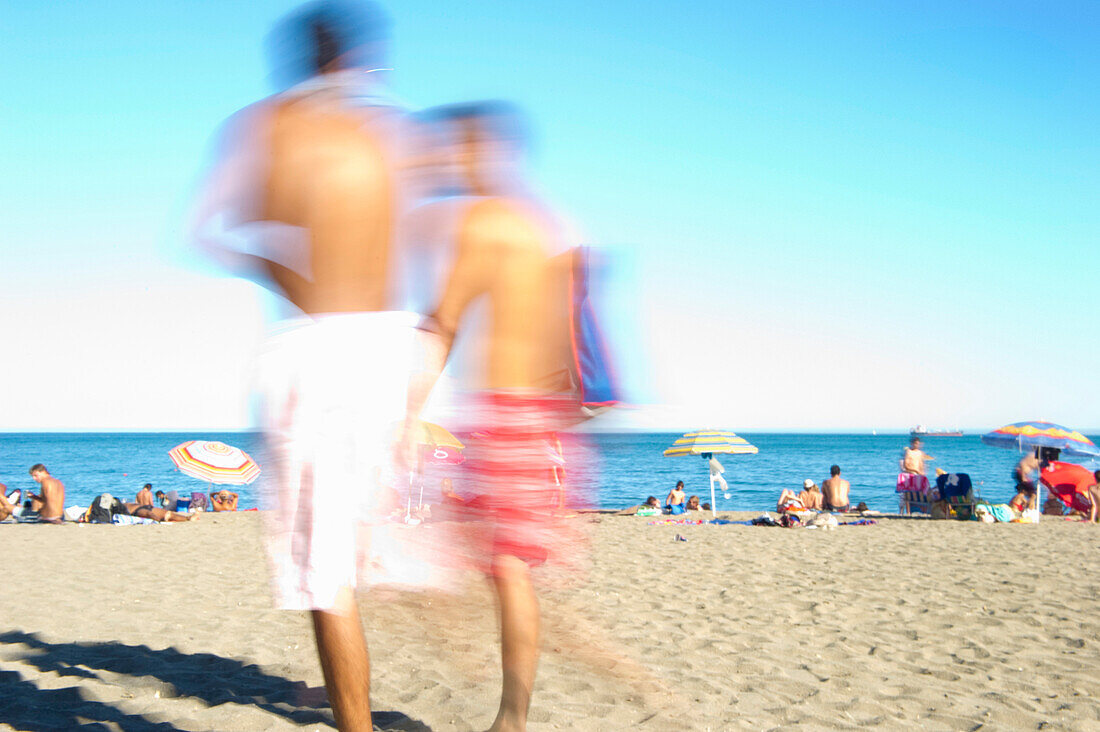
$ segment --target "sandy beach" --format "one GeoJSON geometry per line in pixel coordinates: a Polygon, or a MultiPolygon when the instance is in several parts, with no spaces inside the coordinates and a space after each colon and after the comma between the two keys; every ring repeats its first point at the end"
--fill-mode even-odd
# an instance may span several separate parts
{"type": "MultiPolygon", "coordinates": [[[[1035,526],[896,519],[829,531],[738,526],[654,525],[651,518],[587,513],[574,519],[592,537],[592,561],[585,578],[549,575],[544,597],[544,653],[531,712],[531,729],[615,730],[838,729],[1100,729],[1100,630],[1097,527],[1051,519],[1035,526]]],[[[331,724],[306,614],[272,610],[257,513],[206,515],[199,522],[151,527],[0,525],[0,551],[6,566],[0,608],[0,729],[53,730],[94,723],[111,730],[245,730],[330,729],[331,724]]],[[[379,729],[482,730],[491,722],[500,688],[492,594],[473,576],[466,592],[453,596],[372,592],[360,601],[372,655],[373,701],[379,729]]]]}

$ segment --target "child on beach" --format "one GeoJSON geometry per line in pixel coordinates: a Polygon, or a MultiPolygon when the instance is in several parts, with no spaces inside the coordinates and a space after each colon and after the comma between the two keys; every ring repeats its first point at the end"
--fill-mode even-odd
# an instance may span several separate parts
{"type": "Polygon", "coordinates": [[[665,505],[665,510],[672,515],[679,515],[685,513],[685,502],[686,498],[684,488],[684,483],[681,479],[670,492],[666,498],[665,505]]]}

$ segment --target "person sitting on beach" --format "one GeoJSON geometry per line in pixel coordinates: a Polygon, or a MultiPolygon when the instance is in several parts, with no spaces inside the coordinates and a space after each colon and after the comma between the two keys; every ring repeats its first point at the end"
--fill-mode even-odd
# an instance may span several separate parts
{"type": "Polygon", "coordinates": [[[212,507],[213,512],[220,512],[237,511],[239,495],[236,493],[223,489],[217,492],[213,492],[209,494],[212,507]]]}
{"type": "Polygon", "coordinates": [[[1039,450],[1037,447],[1034,452],[1026,455],[1020,460],[1014,469],[1013,476],[1016,486],[1016,490],[1019,492],[1025,488],[1029,490],[1035,490],[1035,476],[1039,472],[1041,465],[1039,457],[1039,450]]]}
{"type": "Polygon", "coordinates": [[[688,498],[686,505],[686,511],[700,511],[702,510],[699,497],[697,495],[693,495],[688,498]]]}
{"type": "Polygon", "coordinates": [[[150,483],[146,483],[137,493],[135,500],[138,505],[154,505],[155,500],[156,500],[152,491],[152,486],[150,483]]]}
{"type": "Polygon", "coordinates": [[[660,509],[661,507],[658,499],[654,496],[649,496],[646,500],[644,504],[645,507],[649,507],[656,508],[660,509]]]}
{"type": "Polygon", "coordinates": [[[1094,483],[1089,489],[1089,497],[1091,505],[1087,520],[1089,522],[1100,523],[1100,470],[1094,471],[1094,483]]]}
{"type": "Polygon", "coordinates": [[[684,513],[686,496],[684,489],[684,484],[681,479],[667,496],[665,503],[665,508],[670,514],[677,515],[684,513]]]}
{"type": "MultiPolygon", "coordinates": [[[[13,500],[7,496],[7,488],[4,484],[0,483],[0,521],[5,520],[12,515],[15,511],[18,499],[13,500]]],[[[11,495],[15,496],[18,490],[11,495]]]]}
{"type": "Polygon", "coordinates": [[[41,485],[41,494],[28,493],[31,504],[30,509],[37,513],[40,520],[45,522],[60,523],[63,519],[65,488],[61,481],[51,476],[44,464],[39,463],[31,467],[29,471],[32,478],[41,485]]]}
{"type": "Polygon", "coordinates": [[[1061,500],[1056,495],[1049,495],[1047,499],[1043,502],[1042,514],[1050,516],[1065,516],[1065,507],[1061,500]]]}
{"type": "Polygon", "coordinates": [[[196,520],[200,517],[198,513],[188,515],[147,504],[125,503],[126,508],[130,515],[136,517],[150,519],[160,522],[183,522],[196,520]]]}
{"type": "Polygon", "coordinates": [[[798,495],[799,500],[805,509],[814,510],[822,510],[824,505],[824,498],[818,486],[810,479],[805,479],[803,485],[803,491],[798,495]]]}
{"type": "Polygon", "coordinates": [[[847,512],[851,506],[849,496],[850,486],[849,482],[841,477],[841,468],[837,465],[832,465],[830,469],[830,477],[823,482],[821,488],[823,496],[823,504],[824,510],[830,511],[847,512]]]}
{"type": "Polygon", "coordinates": [[[1016,495],[1009,503],[1010,508],[1017,513],[1022,513],[1026,510],[1036,508],[1036,491],[1033,485],[1029,488],[1025,483],[1017,486],[1018,491],[1016,495]]]}
{"type": "Polygon", "coordinates": [[[782,493],[779,494],[779,501],[775,502],[775,511],[782,513],[786,513],[789,511],[804,511],[812,506],[807,506],[803,500],[803,496],[807,496],[812,504],[814,502],[813,495],[810,491],[812,487],[817,496],[817,506],[819,510],[821,506],[821,493],[816,493],[817,488],[813,481],[808,478],[802,482],[802,493],[796,493],[788,488],[784,488],[782,493]]]}

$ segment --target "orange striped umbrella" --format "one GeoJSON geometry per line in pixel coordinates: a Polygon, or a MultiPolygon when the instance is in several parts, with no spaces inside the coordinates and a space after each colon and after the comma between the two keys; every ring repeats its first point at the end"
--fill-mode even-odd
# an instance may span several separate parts
{"type": "Polygon", "coordinates": [[[168,452],[170,457],[180,471],[209,483],[218,484],[244,485],[252,482],[260,475],[260,468],[250,456],[240,449],[217,441],[193,441],[183,442],[168,452]]]}

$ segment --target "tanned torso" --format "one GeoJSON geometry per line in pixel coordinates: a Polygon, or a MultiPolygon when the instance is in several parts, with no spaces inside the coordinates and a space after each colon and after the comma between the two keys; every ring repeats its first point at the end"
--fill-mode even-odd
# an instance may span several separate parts
{"type": "Polygon", "coordinates": [[[308,279],[273,262],[264,262],[272,278],[290,301],[307,314],[376,311],[386,308],[388,289],[387,279],[394,228],[394,186],[378,142],[369,131],[369,119],[323,108],[304,100],[290,100],[276,104],[268,117],[265,133],[270,162],[265,181],[260,218],[301,227],[309,238],[308,255],[311,275],[308,279]]]}

